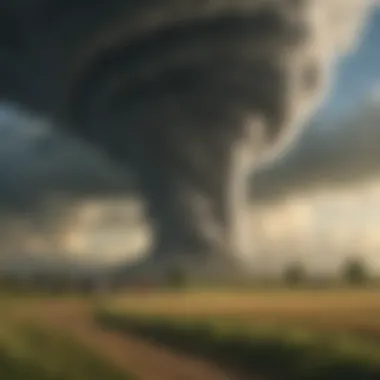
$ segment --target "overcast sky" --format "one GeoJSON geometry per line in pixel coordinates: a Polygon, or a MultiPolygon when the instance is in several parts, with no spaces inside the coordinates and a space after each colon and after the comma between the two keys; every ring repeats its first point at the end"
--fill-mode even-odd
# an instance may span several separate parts
{"type": "MultiPolygon", "coordinates": [[[[289,194],[310,194],[317,188],[341,185],[349,187],[353,184],[380,177],[380,74],[380,10],[374,13],[366,30],[364,39],[358,50],[343,60],[339,65],[337,74],[331,94],[327,97],[315,120],[305,132],[293,151],[289,155],[259,176],[256,189],[261,196],[277,200],[289,194]]],[[[63,188],[71,197],[79,195],[86,196],[92,193],[114,194],[116,189],[124,190],[126,185],[122,179],[122,173],[114,168],[102,155],[69,139],[61,139],[50,134],[48,126],[38,120],[29,120],[11,115],[0,107],[0,212],[0,217],[8,216],[8,211],[24,212],[24,216],[33,217],[32,208],[47,194],[63,188]]],[[[41,231],[37,233],[45,237],[45,229],[53,224],[48,212],[45,224],[41,223],[41,231]]],[[[0,248],[5,241],[0,235],[0,248]]],[[[17,240],[20,240],[20,232],[17,232],[17,240]]],[[[277,213],[273,219],[279,219],[277,213]]],[[[8,230],[3,233],[10,235],[8,230]]]]}

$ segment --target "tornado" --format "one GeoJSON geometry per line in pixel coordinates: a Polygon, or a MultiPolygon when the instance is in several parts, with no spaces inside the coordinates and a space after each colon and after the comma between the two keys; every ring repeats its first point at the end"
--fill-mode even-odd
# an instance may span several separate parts
{"type": "Polygon", "coordinates": [[[297,132],[319,104],[328,88],[335,61],[355,46],[372,3],[360,0],[113,0],[88,2],[84,0],[0,0],[0,99],[15,103],[50,118],[57,127],[104,150],[115,162],[133,173],[147,205],[147,214],[154,229],[155,238],[150,260],[158,264],[184,261],[199,269],[224,265],[227,271],[237,262],[243,263],[250,254],[249,233],[242,235],[241,230],[248,226],[246,184],[247,176],[259,163],[277,156],[296,136],[297,132]]]}

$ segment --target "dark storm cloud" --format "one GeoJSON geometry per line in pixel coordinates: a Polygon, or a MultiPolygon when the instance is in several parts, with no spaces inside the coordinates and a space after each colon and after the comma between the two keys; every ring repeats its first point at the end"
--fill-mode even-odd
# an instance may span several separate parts
{"type": "Polygon", "coordinates": [[[49,124],[40,119],[18,111],[4,105],[0,110],[0,213],[9,215],[22,214],[31,216],[31,213],[43,213],[44,205],[53,198],[64,204],[71,201],[95,195],[110,196],[123,193],[131,187],[124,172],[110,163],[102,152],[97,151],[86,145],[52,130],[49,124]]]}
{"type": "MultiPolygon", "coordinates": [[[[243,189],[249,164],[265,151],[277,151],[279,141],[288,140],[292,130],[308,119],[323,96],[329,81],[330,68],[337,55],[344,53],[359,35],[359,30],[365,15],[366,2],[359,0],[221,0],[97,1],[90,5],[88,1],[39,0],[19,1],[0,0],[1,16],[6,18],[0,26],[2,35],[11,36],[0,41],[0,96],[15,101],[50,117],[65,130],[99,147],[126,170],[131,169],[137,177],[141,191],[147,200],[156,231],[156,255],[171,253],[175,255],[216,252],[229,254],[243,250],[235,233],[247,201],[243,189]]],[[[57,171],[51,175],[64,188],[56,175],[57,171]]]]}
{"type": "Polygon", "coordinates": [[[261,171],[253,181],[253,191],[256,201],[271,202],[293,194],[305,193],[311,190],[348,187],[361,182],[380,178],[380,104],[379,99],[370,99],[353,110],[342,119],[338,121],[317,121],[307,128],[294,148],[284,159],[261,171]]]}

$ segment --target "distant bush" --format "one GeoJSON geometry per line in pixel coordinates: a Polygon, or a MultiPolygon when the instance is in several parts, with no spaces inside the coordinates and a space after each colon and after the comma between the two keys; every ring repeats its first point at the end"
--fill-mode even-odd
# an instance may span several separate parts
{"type": "Polygon", "coordinates": [[[166,281],[165,282],[167,287],[174,289],[181,289],[185,288],[188,284],[188,277],[185,269],[180,267],[176,267],[169,271],[166,277],[166,281]]]}
{"type": "Polygon", "coordinates": [[[41,272],[39,273],[35,273],[25,278],[18,277],[14,275],[5,275],[0,278],[0,290],[4,293],[25,294],[46,294],[58,296],[60,295],[79,294],[91,294],[99,290],[103,282],[84,276],[79,276],[75,277],[68,274],[61,274],[41,272]]]}
{"type": "Polygon", "coordinates": [[[293,263],[286,268],[283,275],[283,279],[286,284],[291,286],[298,285],[304,283],[307,279],[307,274],[306,270],[302,264],[300,263],[293,263]]]}
{"type": "Polygon", "coordinates": [[[359,258],[348,259],[343,268],[343,277],[344,281],[352,285],[362,285],[370,281],[370,277],[369,272],[367,267],[364,261],[359,258]]]}

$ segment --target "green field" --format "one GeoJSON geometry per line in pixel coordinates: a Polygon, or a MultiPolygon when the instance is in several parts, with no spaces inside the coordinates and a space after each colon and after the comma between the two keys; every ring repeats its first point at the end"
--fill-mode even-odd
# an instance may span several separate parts
{"type": "Polygon", "coordinates": [[[345,379],[349,380],[380,379],[380,295],[376,290],[296,291],[272,291],[254,292],[201,292],[197,293],[185,292],[181,294],[168,293],[123,296],[108,302],[98,314],[99,321],[108,327],[121,331],[132,331],[143,336],[169,345],[177,349],[208,357],[252,374],[260,373],[271,379],[345,379]]]}
{"type": "Polygon", "coordinates": [[[380,293],[375,290],[273,290],[235,291],[131,292],[116,296],[105,296],[95,299],[81,297],[17,296],[0,297],[0,310],[2,317],[0,332],[0,379],[15,380],[101,380],[153,380],[161,367],[166,371],[158,380],[176,380],[180,378],[199,380],[208,380],[207,370],[203,376],[186,376],[195,362],[188,358],[199,358],[244,376],[231,379],[298,380],[308,379],[323,380],[380,380],[380,293]]]}
{"type": "Polygon", "coordinates": [[[47,328],[29,319],[27,313],[33,309],[33,301],[21,298],[17,300],[2,300],[0,310],[2,314],[0,329],[0,379],[9,380],[95,380],[134,380],[133,376],[127,376],[121,371],[113,367],[93,352],[81,345],[73,339],[65,336],[64,332],[61,332],[47,328]]]}

